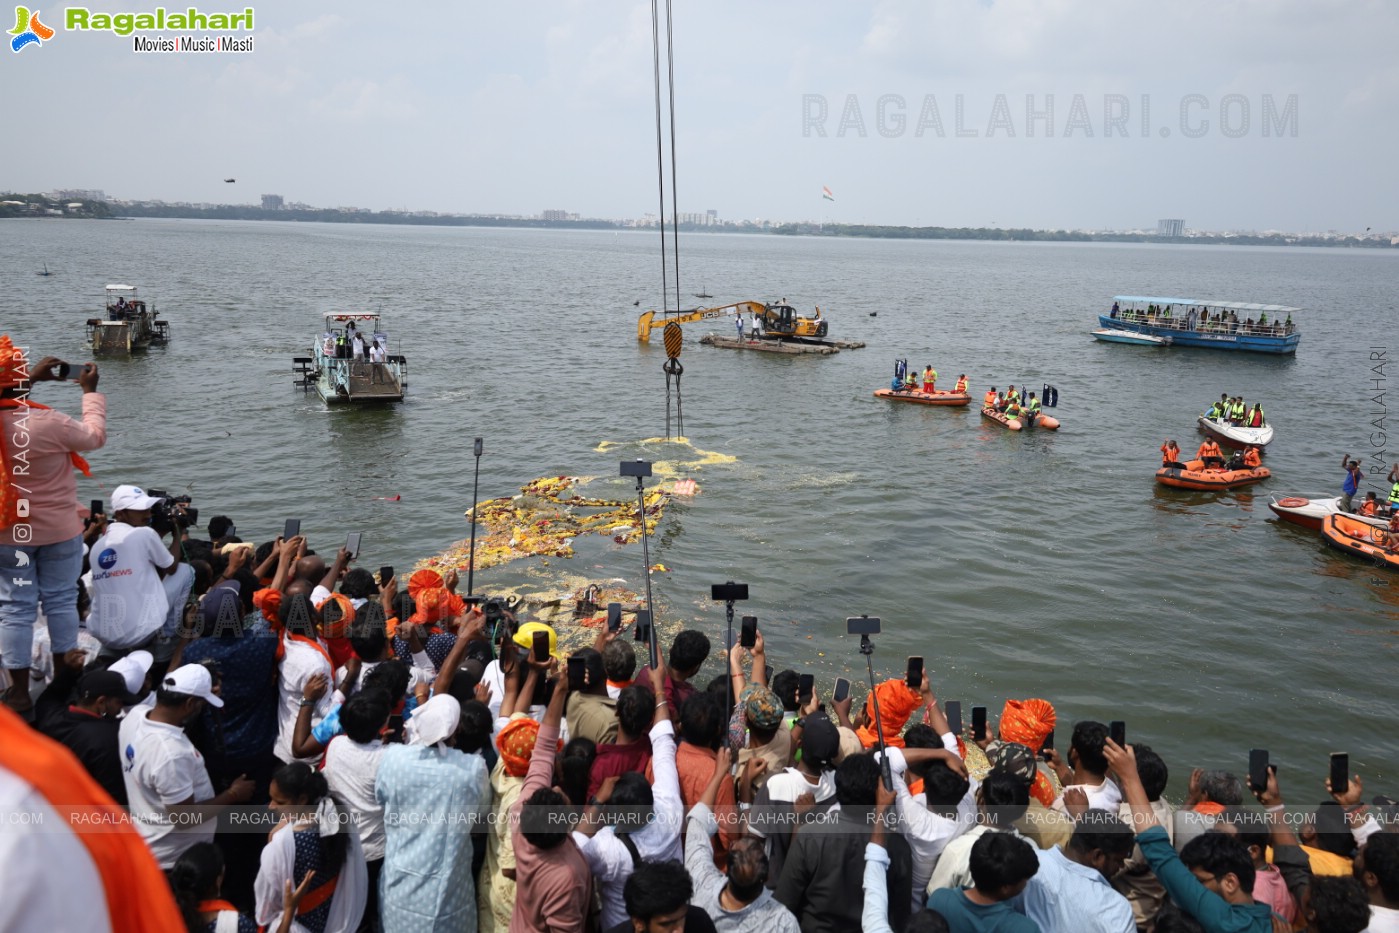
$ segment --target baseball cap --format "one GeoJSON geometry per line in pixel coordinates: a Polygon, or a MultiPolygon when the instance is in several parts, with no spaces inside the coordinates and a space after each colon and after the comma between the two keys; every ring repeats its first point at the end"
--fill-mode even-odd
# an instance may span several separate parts
{"type": "Polygon", "coordinates": [[[516,644],[527,651],[533,650],[533,637],[536,632],[548,632],[549,653],[561,662],[565,660],[557,649],[557,634],[553,628],[543,623],[537,622],[527,622],[520,626],[513,639],[516,644]]]}
{"type": "Polygon", "coordinates": [[[111,493],[110,502],[113,512],[121,510],[144,510],[151,509],[161,499],[147,495],[142,488],[132,485],[120,485],[111,493]]]}
{"type": "Polygon", "coordinates": [[[124,679],[128,693],[135,695],[140,693],[146,677],[153,663],[153,657],[151,653],[143,650],[136,650],[112,663],[107,670],[120,674],[124,679]]]}
{"type": "Polygon", "coordinates": [[[200,604],[201,617],[206,626],[217,628],[221,622],[238,622],[243,616],[240,599],[241,585],[238,580],[229,580],[219,584],[209,590],[200,604]]]}
{"type": "Polygon", "coordinates": [[[833,722],[824,714],[816,713],[805,717],[801,738],[801,748],[804,760],[811,760],[823,762],[832,762],[840,751],[841,739],[839,731],[833,722]]]}
{"type": "Polygon", "coordinates": [[[784,714],[781,702],[771,690],[761,685],[753,685],[745,690],[741,699],[744,705],[745,718],[750,726],[764,730],[774,729],[780,724],[784,714]]]}
{"type": "Polygon", "coordinates": [[[204,699],[216,708],[220,708],[224,705],[222,700],[212,693],[212,676],[207,668],[199,664],[187,664],[167,674],[162,685],[165,690],[204,699]]]}
{"type": "Polygon", "coordinates": [[[119,674],[108,669],[90,671],[82,676],[78,684],[79,696],[86,701],[100,697],[119,698],[125,703],[133,698],[129,696],[125,679],[119,674]]]}

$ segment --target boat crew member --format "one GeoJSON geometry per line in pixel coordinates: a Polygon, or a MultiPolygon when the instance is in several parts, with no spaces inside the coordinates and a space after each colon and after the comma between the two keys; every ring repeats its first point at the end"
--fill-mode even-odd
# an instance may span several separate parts
{"type": "Polygon", "coordinates": [[[1202,461],[1205,468],[1213,467],[1223,468],[1224,462],[1222,452],[1217,442],[1211,438],[1206,438],[1197,451],[1197,459],[1202,461]]]}
{"type": "Polygon", "coordinates": [[[1395,553],[1399,553],[1399,511],[1395,511],[1391,517],[1382,546],[1388,550],[1395,553]]]}
{"type": "Polygon", "coordinates": [[[998,395],[996,387],[992,387],[985,395],[983,399],[983,408],[996,408],[997,400],[998,395]]]}
{"type": "Polygon", "coordinates": [[[1356,510],[1356,514],[1365,517],[1376,517],[1380,511],[1378,501],[1374,492],[1372,491],[1366,493],[1366,498],[1359,508],[1356,510]]]}
{"type": "Polygon", "coordinates": [[[959,376],[955,386],[955,392],[959,394],[966,394],[967,390],[967,378],[965,374],[959,375],[959,376]]]}
{"type": "Polygon", "coordinates": [[[1243,458],[1243,465],[1249,469],[1253,469],[1261,466],[1261,456],[1257,447],[1251,445],[1246,448],[1243,458]]]}
{"type": "Polygon", "coordinates": [[[904,384],[904,389],[907,391],[918,391],[919,387],[918,377],[916,372],[906,376],[904,384]]]}
{"type": "Polygon", "coordinates": [[[1389,507],[1391,515],[1399,515],[1399,463],[1395,463],[1392,467],[1387,477],[1392,485],[1389,496],[1389,507]]]}
{"type": "MultiPolygon", "coordinates": [[[[1363,480],[1363,474],[1358,461],[1352,459],[1347,455],[1343,455],[1342,466],[1346,471],[1347,477],[1343,485],[1343,494],[1341,498],[1341,506],[1343,510],[1349,512],[1352,508],[1352,498],[1359,489],[1359,485],[1363,480]]],[[[1391,479],[1395,476],[1391,470],[1391,479]]],[[[1391,509],[1394,503],[1391,499],[1391,509]]]]}
{"type": "Polygon", "coordinates": [[[1256,428],[1260,428],[1265,425],[1264,413],[1261,404],[1255,403],[1248,417],[1248,423],[1250,427],[1256,428]]]}
{"type": "Polygon", "coordinates": [[[923,383],[922,391],[926,393],[933,393],[935,390],[935,383],[937,376],[936,370],[929,364],[924,370],[922,379],[923,383]]]}
{"type": "Polygon", "coordinates": [[[744,334],[744,322],[741,314],[736,315],[735,323],[738,339],[742,341],[744,334]]]}
{"type": "Polygon", "coordinates": [[[1021,414],[1021,407],[1016,399],[1008,398],[1003,413],[1007,419],[1019,418],[1021,414]]]}
{"type": "Polygon", "coordinates": [[[352,339],[352,359],[359,361],[364,361],[366,354],[366,348],[363,335],[358,332],[355,332],[352,339]]]}
{"type": "Polygon", "coordinates": [[[377,364],[383,364],[386,359],[386,353],[384,348],[376,337],[369,349],[369,354],[371,362],[377,364]]]}
{"type": "Polygon", "coordinates": [[[1177,442],[1173,439],[1167,439],[1160,448],[1162,455],[1162,464],[1163,468],[1174,469],[1182,469],[1183,465],[1180,461],[1180,450],[1177,442]]]}
{"type": "Polygon", "coordinates": [[[1028,420],[1029,424],[1033,425],[1041,412],[1041,404],[1034,392],[1029,392],[1027,398],[1027,402],[1025,408],[1025,413],[1028,420]]]}
{"type": "Polygon", "coordinates": [[[1114,319],[1118,317],[1120,308],[1118,302],[1114,301],[1110,314],[1110,317],[1114,319]]]}

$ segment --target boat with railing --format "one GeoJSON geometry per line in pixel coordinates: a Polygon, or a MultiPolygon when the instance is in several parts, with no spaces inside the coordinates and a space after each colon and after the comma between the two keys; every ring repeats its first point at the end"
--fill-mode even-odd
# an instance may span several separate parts
{"type": "Polygon", "coordinates": [[[1291,316],[1302,309],[1279,305],[1169,297],[1114,296],[1111,313],[1099,315],[1100,325],[1105,328],[1166,338],[1172,347],[1197,347],[1276,354],[1295,354],[1301,335],[1291,316]]]}
{"type": "Polygon", "coordinates": [[[169,322],[159,320],[159,314],[154,305],[139,297],[136,286],[121,284],[110,284],[105,287],[104,317],[87,319],[88,342],[94,353],[128,353],[147,349],[154,344],[165,344],[170,338],[169,322]]]}
{"type": "Polygon", "coordinates": [[[327,312],[324,316],[324,328],[319,340],[312,348],[311,357],[294,357],[293,363],[297,386],[307,389],[314,388],[326,403],[397,402],[403,399],[407,383],[407,365],[405,356],[389,353],[389,334],[381,328],[380,315],[372,312],[352,313],[327,312]]]}

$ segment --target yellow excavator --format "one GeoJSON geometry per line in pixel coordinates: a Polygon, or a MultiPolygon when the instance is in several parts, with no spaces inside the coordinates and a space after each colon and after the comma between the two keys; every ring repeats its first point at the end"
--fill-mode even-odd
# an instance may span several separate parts
{"type": "Polygon", "coordinates": [[[648,343],[651,332],[673,322],[682,324],[724,317],[750,315],[762,322],[762,337],[771,339],[792,338],[818,339],[827,336],[828,324],[817,309],[817,318],[800,317],[792,306],[784,303],[767,304],[753,301],[742,301],[731,304],[712,308],[698,308],[674,314],[658,316],[654,311],[643,312],[638,321],[637,340],[648,343]]]}

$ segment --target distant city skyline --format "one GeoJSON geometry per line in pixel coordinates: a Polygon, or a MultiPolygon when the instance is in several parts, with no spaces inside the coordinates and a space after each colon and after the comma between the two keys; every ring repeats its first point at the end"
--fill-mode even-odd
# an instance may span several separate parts
{"type": "MultiPolygon", "coordinates": [[[[1399,144],[1399,64],[1390,47],[1399,30],[1399,5],[1370,0],[1322,6],[1302,0],[1090,3],[1086,0],[872,0],[868,2],[673,3],[677,191],[680,210],[720,216],[915,226],[1150,230],[1162,218],[1184,218],[1189,229],[1364,232],[1399,229],[1399,179],[1387,163],[1399,144]]],[[[383,5],[346,0],[332,7],[283,6],[256,9],[255,28],[220,33],[257,39],[250,52],[139,52],[133,35],[66,29],[3,60],[10,87],[23,88],[24,119],[0,139],[1,183],[20,191],[100,188],[124,199],[256,203],[265,192],[308,204],[486,214],[530,214],[559,209],[591,218],[659,214],[650,3],[638,0],[599,5],[558,0],[522,5],[449,5],[421,11],[409,42],[385,33],[383,5]]]]}

